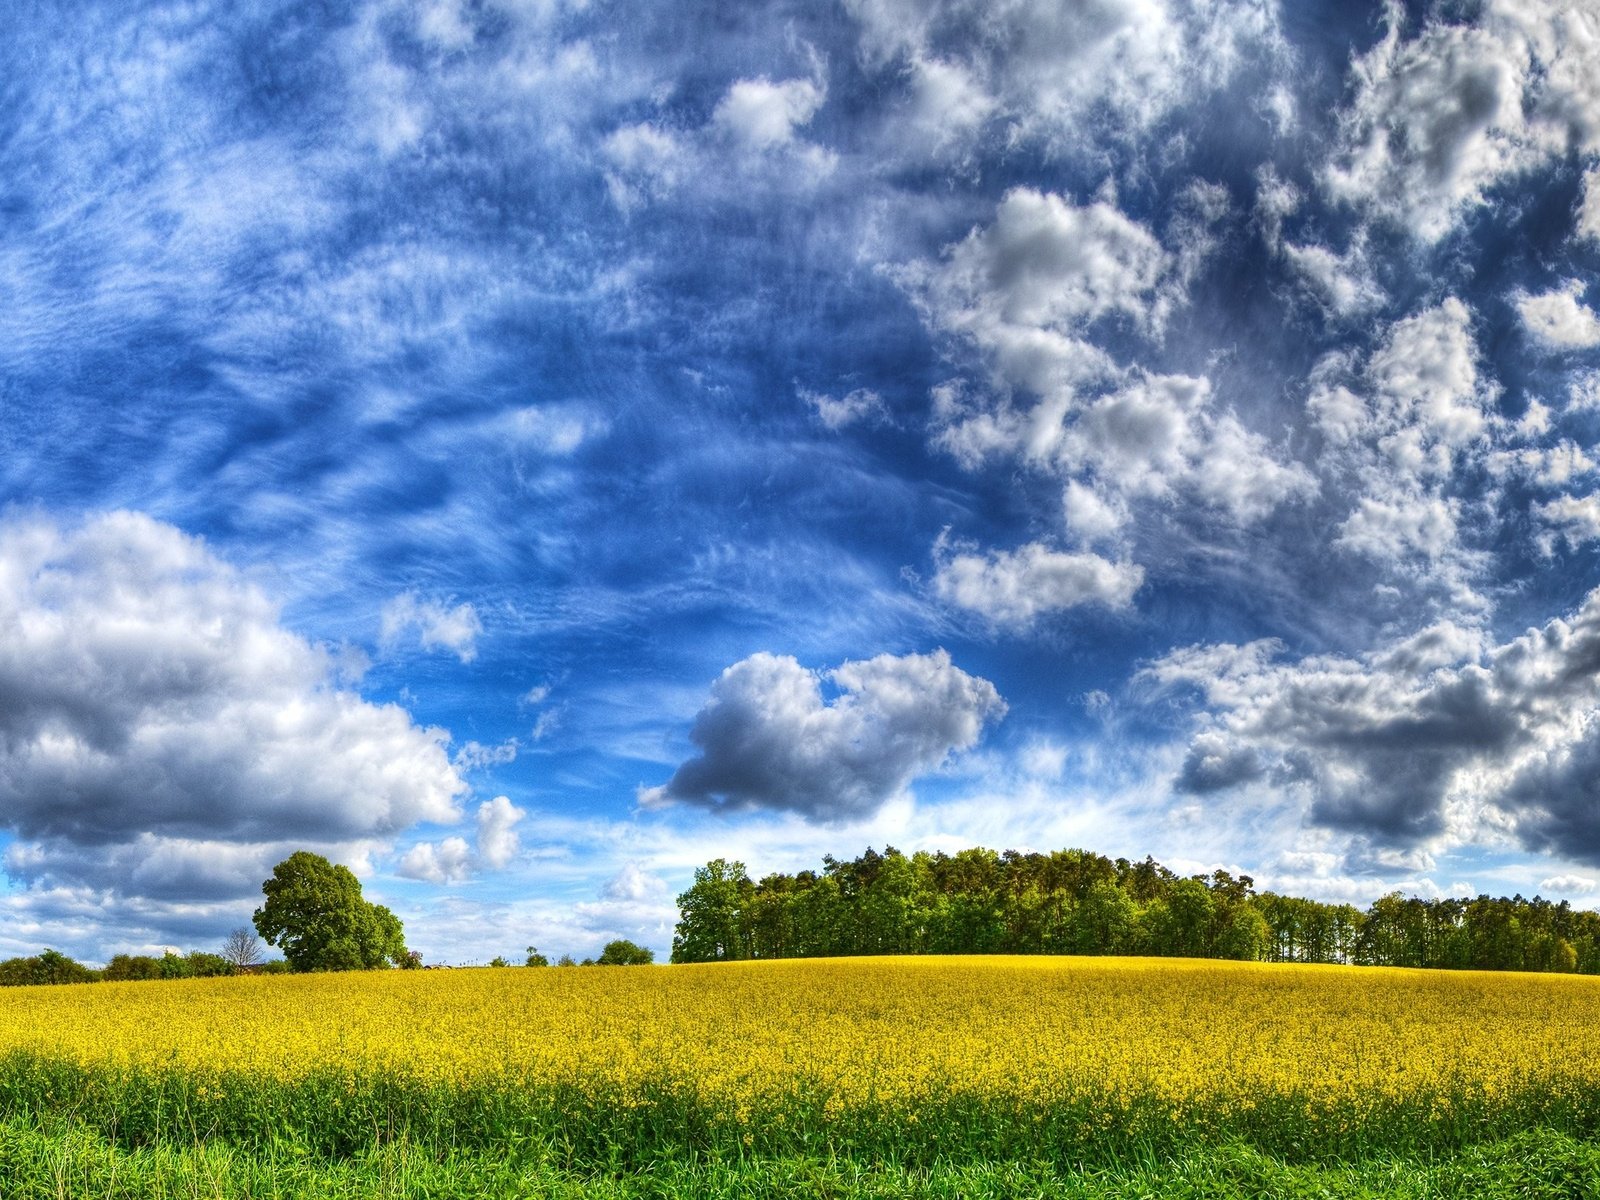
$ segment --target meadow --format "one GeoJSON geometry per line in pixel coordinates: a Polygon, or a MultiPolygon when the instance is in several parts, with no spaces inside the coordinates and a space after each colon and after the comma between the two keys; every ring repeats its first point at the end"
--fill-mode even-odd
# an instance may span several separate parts
{"type": "Polygon", "coordinates": [[[8,989],[0,997],[0,1174],[12,1195],[1380,1195],[1599,1195],[1600,981],[1588,977],[1178,960],[988,956],[773,961],[625,969],[493,969],[231,978],[8,989]]]}

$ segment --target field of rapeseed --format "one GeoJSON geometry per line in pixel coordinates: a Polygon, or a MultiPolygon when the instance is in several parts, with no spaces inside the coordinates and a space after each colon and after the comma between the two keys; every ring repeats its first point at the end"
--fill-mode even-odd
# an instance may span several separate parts
{"type": "Polygon", "coordinates": [[[10,989],[0,996],[0,1110],[9,1128],[69,1128],[113,1148],[267,1146],[334,1163],[385,1150],[428,1160],[487,1151],[568,1171],[617,1173],[735,1160],[876,1162],[922,1171],[1007,1162],[1064,1172],[1153,1161],[1223,1147],[1321,1165],[1453,1152],[1530,1132],[1586,1139],[1600,1118],[1600,980],[1578,977],[1133,959],[896,958],[741,963],[623,970],[521,969],[359,973],[10,989]]]}

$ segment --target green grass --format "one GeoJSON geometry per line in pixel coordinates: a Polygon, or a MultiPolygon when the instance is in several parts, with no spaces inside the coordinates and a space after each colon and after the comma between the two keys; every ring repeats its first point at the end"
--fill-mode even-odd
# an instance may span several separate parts
{"type": "Polygon", "coordinates": [[[1041,1109],[952,1096],[910,1111],[858,1109],[829,1115],[817,1096],[774,1097],[771,1105],[735,1118],[667,1085],[630,1108],[601,1092],[530,1087],[431,1085],[404,1076],[330,1071],[289,1082],[178,1069],[90,1067],[19,1053],[0,1057],[0,1199],[87,1197],[410,1197],[693,1198],[742,1197],[1146,1198],[1591,1197],[1600,1200],[1600,1095],[1590,1086],[1541,1085],[1486,1098],[1454,1094],[1442,1111],[1429,1096],[1330,1109],[1296,1096],[1263,1098],[1246,1112],[1131,1107],[1112,1111],[1103,1099],[1041,1109]]]}
{"type": "Polygon", "coordinates": [[[1552,1079],[1487,1097],[1469,1092],[1334,1104],[1295,1094],[1255,1097],[1248,1107],[1196,1102],[1177,1112],[1149,1099],[1125,1103],[1091,1095],[1042,1107],[956,1093],[919,1100],[913,1109],[890,1106],[830,1110],[825,1097],[801,1091],[769,1097],[736,1115],[669,1081],[625,1102],[598,1087],[427,1083],[404,1075],[328,1070],[292,1081],[182,1069],[91,1067],[21,1053],[0,1057],[0,1119],[46,1130],[70,1127],[128,1152],[165,1145],[219,1144],[338,1163],[395,1143],[438,1162],[457,1154],[472,1160],[509,1159],[567,1173],[599,1169],[620,1177],[670,1161],[688,1163],[841,1161],[885,1164],[907,1174],[944,1170],[951,1164],[1033,1162],[1070,1174],[1140,1162],[1174,1162],[1230,1146],[1285,1165],[1334,1169],[1342,1164],[1385,1160],[1444,1161],[1533,1128],[1600,1145],[1600,1088],[1552,1079]]]}
{"type": "Polygon", "coordinates": [[[722,1198],[961,1198],[971,1200],[1059,1197],[1086,1200],[1150,1200],[1154,1198],[1354,1200],[1359,1197],[1442,1200],[1501,1197],[1512,1200],[1600,1197],[1600,1145],[1540,1129],[1437,1160],[1385,1158],[1338,1164],[1288,1164],[1241,1145],[1222,1146],[1188,1152],[1173,1159],[1074,1172],[1043,1164],[980,1161],[902,1168],[843,1158],[754,1158],[685,1162],[668,1159],[628,1172],[585,1171],[482,1154],[437,1156],[405,1143],[379,1145],[345,1158],[325,1159],[288,1144],[245,1149],[219,1140],[122,1147],[90,1129],[65,1125],[48,1131],[29,1121],[0,1121],[0,1183],[6,1200],[256,1198],[311,1200],[366,1197],[501,1198],[703,1200],[722,1198]]]}

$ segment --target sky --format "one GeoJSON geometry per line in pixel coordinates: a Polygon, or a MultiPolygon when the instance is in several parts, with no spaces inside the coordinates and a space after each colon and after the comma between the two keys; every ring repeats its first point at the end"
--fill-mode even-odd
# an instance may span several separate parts
{"type": "Polygon", "coordinates": [[[1250,874],[1261,888],[1364,904],[1381,894],[1536,894],[1600,904],[1600,20],[1588,0],[1308,5],[1255,0],[873,0],[625,4],[594,0],[345,0],[341,3],[19,3],[0,56],[0,954],[211,949],[250,916],[273,864],[302,847],[350,865],[430,962],[593,952],[616,936],[668,951],[678,893],[711,857],[742,860],[755,878],[877,848],[1086,850],[1250,874]]]}

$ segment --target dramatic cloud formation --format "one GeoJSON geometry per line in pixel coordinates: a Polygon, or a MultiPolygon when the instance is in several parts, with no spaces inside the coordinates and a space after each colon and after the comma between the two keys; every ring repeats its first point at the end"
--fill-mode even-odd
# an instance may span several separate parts
{"type": "Polygon", "coordinates": [[[696,718],[690,736],[702,753],[680,766],[664,787],[645,793],[646,803],[676,800],[723,809],[762,808],[790,810],[818,820],[836,820],[868,814],[907,786],[913,777],[938,768],[950,754],[975,746],[986,724],[1003,716],[1007,708],[992,684],[957,669],[943,650],[926,655],[880,656],[817,673],[803,668],[793,657],[759,653],[726,669],[712,687],[711,699],[696,718]],[[823,683],[839,690],[834,700],[824,700],[823,683]]]}
{"type": "Polygon", "coordinates": [[[239,921],[273,861],[304,845],[339,856],[439,954],[595,953],[601,933],[670,941],[670,902],[696,864],[725,851],[786,871],[865,844],[1089,847],[1242,870],[1334,898],[1366,900],[1391,888],[1579,889],[1595,858],[1583,799],[1593,706],[1584,654],[1600,516],[1600,25],[1576,0],[1303,7],[1263,0],[856,0],[615,6],[574,0],[353,0],[341,6],[42,0],[0,45],[7,111],[0,258],[0,724],[0,940],[16,953],[54,944],[92,959],[135,946],[214,944],[239,921]]]}
{"type": "Polygon", "coordinates": [[[278,848],[295,841],[326,845],[386,839],[421,821],[453,821],[465,786],[450,763],[442,731],[418,728],[398,706],[372,704],[338,685],[334,658],[280,625],[276,609],[260,591],[216,559],[203,543],[144,516],[116,512],[74,525],[16,516],[0,524],[0,820],[21,839],[8,850],[5,870],[16,879],[87,885],[135,895],[242,895],[255,891],[278,848]]]}
{"type": "Polygon", "coordinates": [[[1403,37],[1404,12],[1398,3],[1388,6],[1388,29],[1380,43],[1352,65],[1357,94],[1341,118],[1341,154],[1325,175],[1326,185],[1335,196],[1367,207],[1422,239],[1433,242],[1446,234],[1466,210],[1487,203],[1487,193],[1508,176],[1524,173],[1573,148],[1592,155],[1600,150],[1600,98],[1592,84],[1600,68],[1600,40],[1595,39],[1593,14],[1563,0],[1501,0],[1486,5],[1481,24],[1456,24],[1431,16],[1413,38],[1403,37]]]}
{"type": "Polygon", "coordinates": [[[1185,684],[1200,689],[1211,711],[1210,727],[1195,737],[1177,783],[1188,792],[1208,793],[1258,781],[1270,773],[1281,790],[1307,794],[1311,821],[1368,836],[1380,845],[1451,844],[1508,833],[1526,846],[1577,861],[1600,863],[1600,810],[1594,803],[1595,768],[1600,762],[1600,592],[1594,592],[1576,613],[1485,650],[1479,633],[1446,622],[1360,658],[1322,655],[1284,663],[1273,643],[1196,647],[1173,653],[1148,668],[1149,676],[1167,686],[1185,684]]]}

